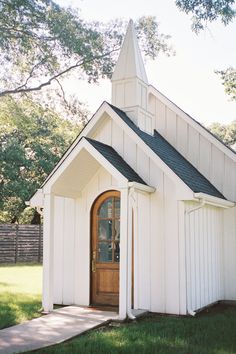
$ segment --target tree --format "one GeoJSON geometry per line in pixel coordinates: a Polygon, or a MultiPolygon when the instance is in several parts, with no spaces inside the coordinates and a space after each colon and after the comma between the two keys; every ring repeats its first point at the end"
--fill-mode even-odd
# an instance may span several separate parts
{"type": "Polygon", "coordinates": [[[228,94],[231,98],[232,100],[236,100],[236,70],[232,67],[230,67],[225,70],[217,71],[215,72],[220,75],[222,80],[223,86],[224,84],[226,94],[228,94]]]}
{"type": "Polygon", "coordinates": [[[184,12],[188,14],[190,13],[193,14],[192,21],[192,28],[195,32],[199,32],[200,30],[204,29],[208,22],[212,22],[218,19],[225,25],[227,25],[235,18],[236,14],[235,7],[234,9],[235,0],[175,0],[176,4],[179,9],[184,12]]]}
{"type": "MultiPolygon", "coordinates": [[[[0,0],[0,88],[0,96],[17,93],[38,91],[56,81],[61,86],[59,79],[69,74],[73,70],[77,72],[73,74],[94,83],[100,78],[110,77],[114,66],[116,53],[119,50],[124,30],[124,23],[117,20],[106,25],[98,22],[88,22],[81,18],[76,10],[62,7],[50,0],[0,0]]],[[[159,26],[154,17],[141,17],[136,24],[137,30],[140,37],[145,55],[152,58],[156,57],[160,51],[171,54],[171,47],[167,44],[169,37],[160,33],[159,26]]]]}
{"type": "MultiPolygon", "coordinates": [[[[205,28],[208,22],[212,22],[218,19],[220,19],[223,24],[226,25],[233,21],[236,15],[235,0],[176,0],[176,4],[179,9],[184,12],[188,14],[190,13],[193,14],[192,21],[192,27],[193,31],[197,33],[201,30],[205,28]]],[[[221,76],[222,82],[225,88],[225,92],[233,99],[231,100],[236,100],[236,70],[231,67],[224,70],[214,72],[221,76]]]]}
{"type": "Polygon", "coordinates": [[[236,142],[236,121],[234,121],[226,125],[215,122],[211,124],[208,128],[216,137],[223,141],[226,145],[231,146],[235,144],[236,142]]]}
{"type": "Polygon", "coordinates": [[[18,99],[14,99],[10,97],[0,99],[0,159],[1,163],[0,170],[0,222],[18,222],[25,207],[25,203],[35,191],[39,187],[55,165],[81,128],[79,125],[60,118],[56,113],[35,102],[28,98],[18,99]]]}

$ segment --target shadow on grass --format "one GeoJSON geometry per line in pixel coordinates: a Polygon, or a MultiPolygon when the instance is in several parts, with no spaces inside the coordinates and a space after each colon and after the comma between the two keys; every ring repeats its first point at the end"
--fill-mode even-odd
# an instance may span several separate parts
{"type": "Polygon", "coordinates": [[[8,292],[3,291],[0,295],[0,329],[11,326],[26,320],[29,319],[35,318],[40,316],[39,311],[41,307],[41,297],[38,295],[30,295],[23,293],[15,293],[15,294],[8,292]]]}
{"type": "Polygon", "coordinates": [[[223,354],[236,353],[236,307],[226,307],[222,312],[212,311],[210,314],[200,315],[194,318],[180,317],[171,317],[154,315],[144,319],[140,320],[136,323],[122,324],[118,327],[104,327],[76,338],[66,343],[37,351],[37,353],[63,354],[66,353],[94,353],[98,354],[119,353],[148,354],[152,353],[165,354],[223,354]]]}

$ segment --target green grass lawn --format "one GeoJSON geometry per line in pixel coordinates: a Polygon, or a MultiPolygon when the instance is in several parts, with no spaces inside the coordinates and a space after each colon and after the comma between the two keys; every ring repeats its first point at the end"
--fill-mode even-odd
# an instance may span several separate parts
{"type": "Polygon", "coordinates": [[[99,354],[104,353],[108,354],[119,353],[151,354],[155,353],[162,354],[230,354],[236,353],[236,307],[223,305],[219,305],[206,312],[200,314],[193,318],[164,316],[153,315],[139,320],[135,323],[129,323],[104,327],[90,332],[65,343],[36,351],[39,354],[60,354],[64,353],[99,354]]]}
{"type": "Polygon", "coordinates": [[[41,301],[42,283],[42,266],[38,264],[33,265],[31,264],[14,264],[12,265],[0,265],[0,329],[5,328],[29,319],[35,318],[40,316],[41,301]]]}

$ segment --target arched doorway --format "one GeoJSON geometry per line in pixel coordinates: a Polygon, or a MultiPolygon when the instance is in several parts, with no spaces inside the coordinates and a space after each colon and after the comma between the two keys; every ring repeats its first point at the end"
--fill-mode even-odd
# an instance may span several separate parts
{"type": "Polygon", "coordinates": [[[91,300],[91,304],[98,305],[104,305],[119,306],[119,274],[120,252],[120,192],[116,191],[108,191],[99,196],[94,203],[91,213],[91,300]]]}

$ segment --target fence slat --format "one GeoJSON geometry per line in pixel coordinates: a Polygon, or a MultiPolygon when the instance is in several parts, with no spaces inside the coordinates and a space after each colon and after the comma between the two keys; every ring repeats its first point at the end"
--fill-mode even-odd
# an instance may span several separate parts
{"type": "Polygon", "coordinates": [[[6,263],[29,262],[42,262],[43,242],[42,225],[28,225],[6,224],[0,224],[0,263],[6,263]]]}

